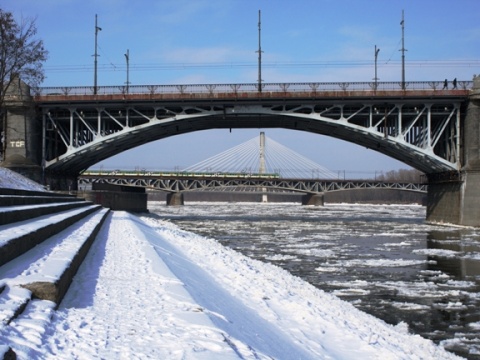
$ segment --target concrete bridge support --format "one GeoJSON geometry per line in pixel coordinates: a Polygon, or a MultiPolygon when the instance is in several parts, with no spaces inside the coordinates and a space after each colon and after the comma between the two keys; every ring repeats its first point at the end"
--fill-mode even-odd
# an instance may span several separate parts
{"type": "Polygon", "coordinates": [[[466,114],[465,121],[463,125],[463,167],[458,173],[442,174],[433,174],[429,175],[429,179],[427,203],[427,222],[446,223],[467,226],[480,227],[480,75],[474,78],[474,84],[466,114]]]}
{"type": "Polygon", "coordinates": [[[324,195],[322,194],[304,194],[306,195],[302,196],[302,205],[306,205],[323,206],[324,204],[324,195]]]}
{"type": "Polygon", "coordinates": [[[184,197],[183,193],[179,192],[175,193],[168,193],[166,198],[166,202],[168,206],[173,206],[184,205],[184,197]]]}
{"type": "Polygon", "coordinates": [[[12,83],[8,89],[5,98],[5,112],[2,119],[2,131],[4,140],[2,148],[3,158],[1,166],[8,168],[36,181],[42,184],[41,151],[41,135],[42,129],[41,124],[37,119],[35,105],[31,96],[29,86],[17,78],[12,83]]]}

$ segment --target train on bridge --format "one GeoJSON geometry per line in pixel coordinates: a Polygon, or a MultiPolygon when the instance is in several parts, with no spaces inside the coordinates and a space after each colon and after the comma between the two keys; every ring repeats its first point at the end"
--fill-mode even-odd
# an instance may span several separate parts
{"type": "Polygon", "coordinates": [[[239,179],[243,178],[248,179],[248,178],[263,179],[279,179],[281,174],[275,173],[264,173],[242,172],[197,172],[175,171],[151,171],[144,169],[141,170],[87,170],[80,174],[83,176],[121,176],[152,177],[159,177],[166,178],[170,177],[179,179],[186,178],[198,178],[239,179]]]}

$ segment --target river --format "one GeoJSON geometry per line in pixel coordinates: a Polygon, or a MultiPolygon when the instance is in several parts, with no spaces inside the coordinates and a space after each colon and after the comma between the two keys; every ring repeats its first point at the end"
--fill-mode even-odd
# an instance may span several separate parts
{"type": "Polygon", "coordinates": [[[369,313],[391,324],[403,323],[412,332],[442,344],[445,348],[470,359],[480,359],[480,230],[425,224],[425,208],[418,205],[374,205],[328,204],[322,207],[303,206],[293,203],[214,203],[192,202],[179,207],[167,206],[162,202],[149,202],[149,210],[173,222],[183,229],[215,239],[223,244],[250,257],[277,265],[323,290],[334,294],[365,312],[369,313]]]}

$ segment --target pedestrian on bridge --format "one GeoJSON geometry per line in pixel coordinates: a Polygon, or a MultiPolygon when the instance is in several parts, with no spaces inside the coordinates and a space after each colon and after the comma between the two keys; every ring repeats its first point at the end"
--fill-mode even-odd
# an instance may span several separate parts
{"type": "Polygon", "coordinates": [[[448,89],[448,79],[445,79],[444,82],[443,90],[448,89]]]}
{"type": "Polygon", "coordinates": [[[456,89],[457,89],[457,80],[455,77],[454,80],[452,82],[453,87],[451,88],[456,89]]]}

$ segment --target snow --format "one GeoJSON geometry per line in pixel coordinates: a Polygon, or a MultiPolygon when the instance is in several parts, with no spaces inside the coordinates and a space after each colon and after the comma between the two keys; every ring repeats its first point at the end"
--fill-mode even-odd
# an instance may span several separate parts
{"type": "Polygon", "coordinates": [[[0,188],[5,188],[26,190],[35,191],[45,191],[45,188],[39,184],[29,179],[22,176],[15,172],[5,168],[0,167],[0,188]]]}
{"type": "Polygon", "coordinates": [[[35,221],[28,220],[20,221],[12,224],[0,225],[0,246],[2,246],[10,241],[14,238],[37,232],[51,224],[59,222],[70,216],[74,216],[79,214],[88,212],[88,211],[97,207],[97,205],[89,205],[89,206],[62,211],[52,215],[46,215],[36,218],[35,221]]]}
{"type": "MultiPolygon", "coordinates": [[[[30,325],[39,321],[38,311],[32,311],[36,318],[23,320],[22,328],[37,329],[37,335],[31,333],[22,341],[18,341],[18,328],[15,323],[11,332],[2,332],[2,338],[15,345],[20,358],[105,359],[351,359],[453,359],[457,357],[417,335],[409,335],[405,323],[394,327],[356,309],[350,304],[317,289],[302,280],[275,266],[253,260],[220,245],[217,241],[184,231],[170,223],[151,216],[138,217],[125,212],[113,212],[100,232],[96,241],[63,301],[46,327],[30,325]]],[[[47,304],[42,303],[47,313],[52,310],[47,304]]]]}
{"type": "MultiPolygon", "coordinates": [[[[51,237],[39,245],[29,254],[25,254],[7,264],[2,268],[0,273],[4,279],[7,278],[9,285],[22,284],[27,284],[35,282],[54,282],[58,280],[64,272],[70,265],[71,261],[97,225],[108,210],[103,208],[99,211],[89,215],[79,223],[60,233],[51,237]],[[33,257],[31,253],[36,253],[36,261],[32,262],[33,257]]],[[[61,217],[64,213],[60,215],[55,215],[49,218],[54,221],[59,216],[61,217]]],[[[79,210],[70,212],[76,214],[79,210]]],[[[92,207],[86,207],[87,210],[92,207]]]]}

